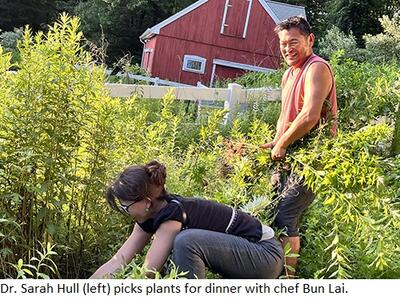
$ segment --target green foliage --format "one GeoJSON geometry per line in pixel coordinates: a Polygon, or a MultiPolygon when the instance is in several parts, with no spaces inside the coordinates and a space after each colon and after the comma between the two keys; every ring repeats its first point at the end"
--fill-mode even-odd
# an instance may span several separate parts
{"type": "Polygon", "coordinates": [[[318,54],[326,58],[331,58],[334,54],[340,50],[344,51],[344,58],[351,58],[357,61],[364,61],[363,54],[365,54],[361,49],[357,47],[357,43],[355,38],[352,32],[345,34],[338,27],[334,26],[328,30],[324,36],[319,40],[318,50],[318,54]]]}
{"type": "MultiPolygon", "coordinates": [[[[47,36],[41,33],[33,36],[28,28],[24,33],[24,39],[19,48],[21,59],[16,65],[19,70],[16,74],[2,73],[1,81],[7,88],[1,94],[0,136],[1,160],[0,170],[4,173],[1,192],[2,210],[6,207],[8,214],[16,218],[21,227],[24,242],[15,249],[16,257],[30,257],[30,249],[36,249],[41,241],[45,244],[52,239],[61,239],[60,233],[69,247],[74,242],[70,239],[74,230],[86,235],[90,222],[85,213],[89,208],[88,200],[101,193],[105,179],[104,173],[107,168],[108,154],[112,138],[110,113],[115,102],[108,97],[104,88],[104,71],[92,66],[89,54],[83,51],[80,45],[82,34],[78,32],[79,20],[62,15],[60,20],[49,29],[47,36]]],[[[94,220],[101,215],[92,214],[94,220]]]]}
{"type": "Polygon", "coordinates": [[[327,10],[329,23],[338,25],[339,29],[347,33],[353,32],[357,41],[360,46],[364,43],[362,38],[364,34],[377,34],[381,31],[378,18],[386,14],[386,15],[391,14],[400,8],[400,2],[397,0],[390,1],[370,0],[363,1],[353,0],[333,0],[327,6],[327,10]]]}
{"type": "Polygon", "coordinates": [[[306,180],[306,184],[312,188],[318,194],[318,200],[305,219],[305,236],[306,244],[302,259],[307,260],[319,253],[317,263],[302,266],[308,277],[353,278],[376,278],[383,277],[398,278],[400,271],[398,261],[400,257],[399,246],[399,203],[394,197],[399,191],[398,186],[387,184],[393,159],[384,159],[381,155],[383,145],[388,145],[392,134],[392,129],[385,124],[366,127],[353,133],[339,134],[336,140],[324,141],[317,139],[311,142],[308,148],[297,151],[291,158],[291,162],[294,167],[306,180]]]}
{"type": "Polygon", "coordinates": [[[100,0],[89,0],[87,1],[80,1],[76,7],[74,13],[82,19],[82,29],[85,34],[86,38],[93,42],[101,40],[103,34],[108,43],[107,56],[107,62],[111,63],[116,61],[121,57],[128,53],[132,55],[135,62],[140,62],[143,46],[138,37],[147,29],[162,21],[176,12],[194,2],[194,0],[178,1],[168,1],[164,0],[160,1],[132,0],[110,0],[106,1],[100,0]]]}
{"type": "Polygon", "coordinates": [[[55,9],[54,0],[37,0],[33,1],[29,0],[2,0],[0,3],[0,28],[6,31],[11,31],[15,28],[19,28],[29,24],[36,30],[40,29],[44,29],[42,26],[50,21],[54,17],[55,9]]]}
{"type": "Polygon", "coordinates": [[[368,62],[361,63],[350,59],[342,59],[342,52],[337,52],[330,61],[334,70],[337,88],[337,96],[339,109],[340,127],[343,129],[357,129],[362,127],[371,122],[375,122],[383,117],[388,117],[392,118],[395,111],[396,105],[400,102],[399,87],[400,72],[396,63],[379,65],[368,62]]]}
{"type": "Polygon", "coordinates": [[[112,277],[118,279],[146,279],[150,276],[156,279],[177,279],[184,278],[187,272],[181,272],[172,261],[168,261],[166,265],[169,265],[168,271],[166,274],[162,274],[159,272],[149,271],[144,267],[139,265],[134,262],[132,262],[126,266],[112,277]]]}
{"type": "Polygon", "coordinates": [[[38,257],[34,257],[30,258],[30,262],[26,264],[20,258],[17,263],[12,265],[15,269],[17,273],[17,279],[25,279],[29,278],[42,279],[50,279],[50,277],[45,273],[49,273],[57,275],[58,271],[57,267],[55,263],[51,257],[58,254],[53,250],[55,246],[48,243],[47,246],[41,245],[43,251],[36,250],[38,257]]]}
{"type": "Polygon", "coordinates": [[[251,87],[255,88],[264,87],[274,87],[279,88],[281,83],[281,79],[285,69],[281,68],[274,72],[269,73],[253,72],[246,73],[245,75],[237,79],[236,82],[237,83],[243,86],[248,88],[251,87]]]}
{"type": "Polygon", "coordinates": [[[400,110],[398,105],[397,109],[395,122],[395,126],[392,143],[391,153],[393,156],[398,155],[400,154],[400,110]]]}
{"type": "Polygon", "coordinates": [[[393,60],[400,63],[400,11],[391,19],[386,15],[379,19],[380,23],[383,28],[384,32],[377,35],[373,36],[369,34],[364,36],[365,44],[368,55],[368,57],[376,62],[390,63],[393,60]]]}
{"type": "Polygon", "coordinates": [[[23,30],[20,28],[15,28],[14,31],[7,32],[1,32],[1,29],[0,32],[0,44],[5,52],[10,52],[12,53],[13,61],[17,61],[19,58],[19,53],[17,49],[17,42],[22,39],[23,35],[23,30]]]}

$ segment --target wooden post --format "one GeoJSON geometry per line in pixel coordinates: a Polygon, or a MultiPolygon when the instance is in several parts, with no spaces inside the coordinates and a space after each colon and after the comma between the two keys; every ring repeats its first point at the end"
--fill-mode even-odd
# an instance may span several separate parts
{"type": "Polygon", "coordinates": [[[241,99],[242,93],[242,86],[238,84],[234,83],[230,83],[229,85],[228,83],[228,95],[226,100],[225,101],[224,105],[224,109],[228,110],[228,112],[225,117],[224,124],[226,124],[231,123],[234,117],[234,116],[237,112],[239,107],[239,103],[245,99],[241,99]]]}

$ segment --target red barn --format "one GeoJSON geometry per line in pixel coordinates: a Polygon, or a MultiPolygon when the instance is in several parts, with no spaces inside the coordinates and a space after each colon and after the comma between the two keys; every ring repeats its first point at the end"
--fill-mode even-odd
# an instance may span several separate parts
{"type": "Polygon", "coordinates": [[[290,16],[297,15],[305,15],[304,7],[273,1],[258,0],[199,0],[186,8],[160,23],[145,31],[140,38],[144,45],[141,66],[153,76],[168,80],[194,85],[199,81],[203,84],[211,86],[217,78],[234,78],[248,71],[256,71],[267,72],[277,69],[280,65],[279,41],[274,32],[275,25],[290,16]]]}

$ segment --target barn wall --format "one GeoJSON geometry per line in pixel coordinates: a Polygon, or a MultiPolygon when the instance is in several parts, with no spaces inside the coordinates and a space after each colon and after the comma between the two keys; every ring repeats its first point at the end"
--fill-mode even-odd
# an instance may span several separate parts
{"type": "Polygon", "coordinates": [[[244,70],[223,66],[218,65],[216,66],[215,77],[214,82],[219,79],[231,78],[235,78],[243,75],[247,72],[244,70]]]}
{"type": "Polygon", "coordinates": [[[194,85],[199,81],[206,85],[210,82],[212,71],[213,59],[220,59],[252,65],[275,69],[278,67],[275,57],[267,56],[260,54],[214,46],[210,45],[161,36],[157,36],[157,44],[153,63],[151,73],[155,76],[165,79],[194,85]],[[205,71],[205,74],[199,74],[181,70],[182,68],[184,55],[196,55],[207,59],[205,71]]]}

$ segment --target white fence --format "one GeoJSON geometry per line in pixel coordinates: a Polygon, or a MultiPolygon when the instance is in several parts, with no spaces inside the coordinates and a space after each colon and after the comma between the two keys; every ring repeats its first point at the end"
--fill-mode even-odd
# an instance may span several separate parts
{"type": "Polygon", "coordinates": [[[205,100],[210,101],[224,101],[224,109],[228,110],[227,121],[231,121],[234,115],[240,107],[240,104],[255,101],[280,101],[281,93],[280,89],[267,88],[245,89],[240,85],[234,83],[232,84],[228,84],[228,88],[187,87],[175,87],[173,88],[166,86],[135,85],[129,84],[119,84],[107,83],[106,86],[110,91],[112,97],[128,97],[135,94],[141,97],[151,99],[162,99],[167,92],[172,89],[177,100],[186,100],[195,101],[200,103],[205,100]]]}
{"type": "MultiPolygon", "coordinates": [[[[133,74],[128,72],[129,73],[126,73],[118,72],[115,76],[122,78],[127,78],[140,81],[144,81],[152,83],[156,86],[161,85],[177,87],[192,87],[192,85],[189,85],[181,83],[165,80],[163,80],[158,77],[151,77],[133,74]]],[[[107,70],[105,74],[111,75],[111,70],[107,70]]]]}

